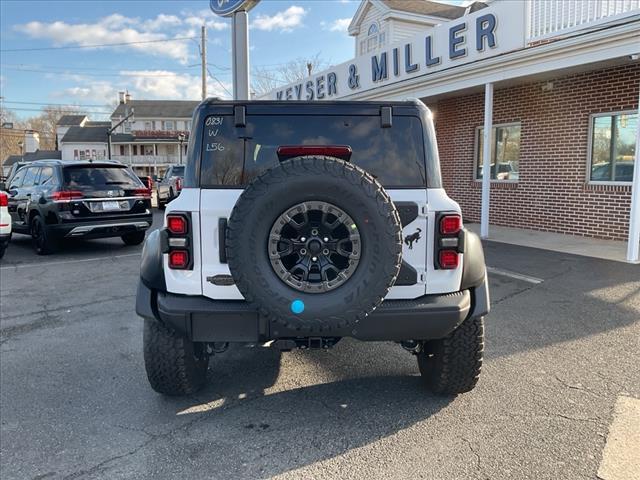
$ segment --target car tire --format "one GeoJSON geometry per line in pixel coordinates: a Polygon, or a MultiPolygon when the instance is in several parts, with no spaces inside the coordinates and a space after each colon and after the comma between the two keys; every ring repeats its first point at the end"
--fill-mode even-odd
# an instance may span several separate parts
{"type": "Polygon", "coordinates": [[[226,250],[229,267],[236,285],[247,301],[265,317],[298,334],[320,334],[327,330],[350,332],[357,330],[356,324],[367,316],[381,303],[396,280],[401,264],[402,241],[400,219],[393,203],[381,185],[369,174],[357,166],[332,157],[298,157],[279,164],[263,173],[251,182],[239,198],[230,216],[226,236],[226,250]],[[343,271],[344,279],[328,281],[325,273],[320,274],[325,287],[315,284],[311,288],[307,269],[305,286],[295,289],[286,279],[289,275],[272,264],[272,232],[283,216],[301,205],[305,205],[307,225],[314,205],[321,205],[340,213],[342,219],[347,219],[351,230],[346,233],[350,239],[352,230],[359,234],[358,243],[351,246],[352,253],[357,254],[355,245],[359,245],[359,257],[357,262],[350,257],[343,271]]]}
{"type": "Polygon", "coordinates": [[[480,374],[483,361],[484,341],[484,317],[468,318],[445,338],[424,342],[422,351],[417,355],[419,368],[423,380],[431,391],[441,394],[461,394],[472,390],[476,385],[480,374]]]}
{"type": "Polygon", "coordinates": [[[144,242],[145,238],[145,232],[143,231],[141,232],[135,232],[127,234],[121,236],[122,241],[127,245],[132,246],[139,245],[144,242]]]}
{"type": "Polygon", "coordinates": [[[175,198],[173,188],[170,188],[169,193],[168,199],[167,203],[171,201],[175,198]]]}
{"type": "Polygon", "coordinates": [[[51,236],[46,226],[44,221],[40,215],[35,215],[30,222],[30,229],[32,240],[32,244],[34,249],[38,255],[47,255],[56,251],[58,247],[57,243],[51,236]]]}
{"type": "Polygon", "coordinates": [[[209,358],[203,344],[193,342],[174,330],[153,319],[145,319],[143,335],[144,358],[146,373],[151,387],[158,393],[174,396],[191,394],[197,392],[205,384],[209,358]]]}

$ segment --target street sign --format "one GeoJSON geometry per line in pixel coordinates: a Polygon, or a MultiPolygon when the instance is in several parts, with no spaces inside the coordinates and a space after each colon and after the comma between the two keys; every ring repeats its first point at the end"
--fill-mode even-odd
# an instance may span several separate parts
{"type": "Polygon", "coordinates": [[[225,17],[230,16],[234,13],[240,11],[248,11],[256,5],[259,0],[210,0],[210,8],[217,15],[225,17]]]}

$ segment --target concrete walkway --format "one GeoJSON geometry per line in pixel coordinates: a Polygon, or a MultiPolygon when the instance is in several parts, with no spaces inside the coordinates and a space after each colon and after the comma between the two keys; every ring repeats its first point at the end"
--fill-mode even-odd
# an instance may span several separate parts
{"type": "MultiPolygon", "coordinates": [[[[522,229],[511,228],[491,225],[489,229],[489,240],[492,241],[517,245],[572,254],[617,261],[626,262],[626,252],[627,246],[626,242],[596,239],[585,237],[522,229]]],[[[480,224],[468,223],[464,225],[476,233],[480,234],[480,224]]]]}

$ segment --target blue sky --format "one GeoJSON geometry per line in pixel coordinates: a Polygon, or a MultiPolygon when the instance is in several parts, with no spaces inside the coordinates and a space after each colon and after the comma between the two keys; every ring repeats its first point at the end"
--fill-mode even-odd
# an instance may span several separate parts
{"type": "MultiPolygon", "coordinates": [[[[198,37],[202,22],[208,23],[208,60],[213,77],[208,80],[209,95],[227,96],[226,91],[231,89],[231,31],[229,21],[216,16],[210,11],[208,0],[192,1],[133,1],[129,0],[93,1],[33,1],[1,0],[0,6],[0,85],[5,107],[21,117],[33,116],[43,104],[64,104],[79,105],[95,119],[108,111],[107,105],[115,100],[117,91],[127,89],[138,99],[200,99],[200,73],[197,39],[166,42],[140,43],[126,46],[95,48],[57,48],[127,42],[144,42],[180,37],[198,37]],[[49,50],[10,51],[10,49],[53,48],[49,50]]],[[[346,34],[346,27],[361,2],[344,0],[262,0],[250,13],[251,65],[260,66],[263,74],[290,60],[318,54],[333,65],[353,58],[354,48],[353,39],[346,34]]]]}

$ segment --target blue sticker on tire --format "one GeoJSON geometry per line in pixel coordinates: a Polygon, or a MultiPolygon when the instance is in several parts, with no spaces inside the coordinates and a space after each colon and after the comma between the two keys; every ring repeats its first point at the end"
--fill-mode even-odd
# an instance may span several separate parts
{"type": "Polygon", "coordinates": [[[301,300],[294,300],[291,304],[290,306],[291,310],[294,314],[299,314],[303,312],[305,308],[304,302],[301,300]]]}

